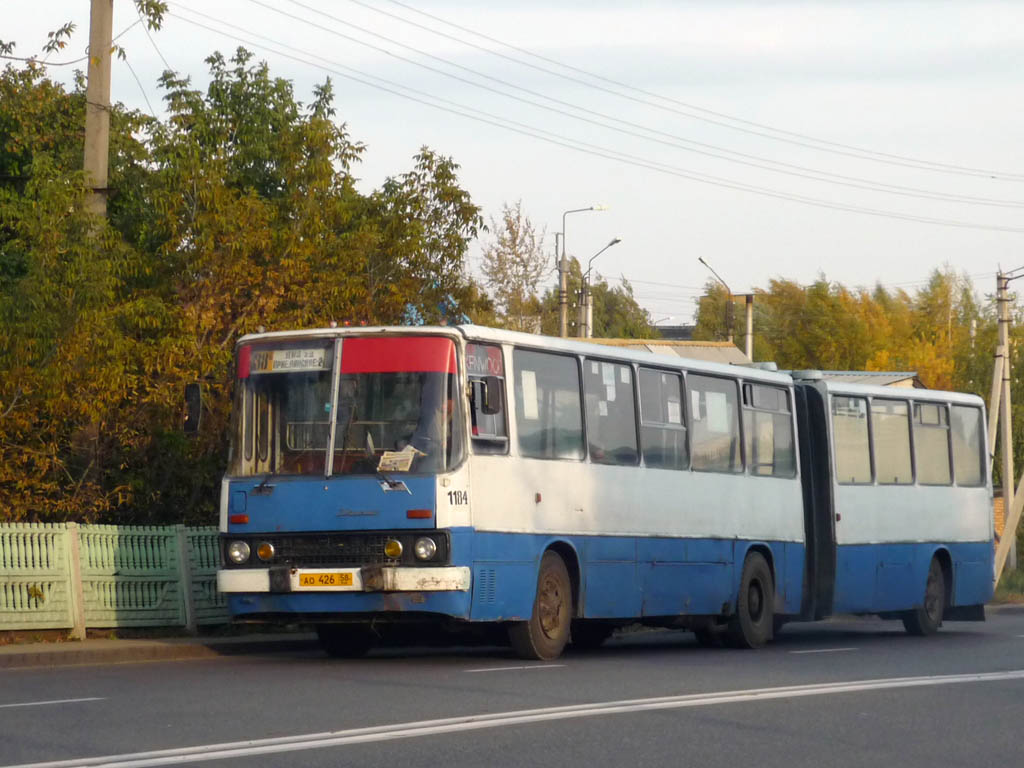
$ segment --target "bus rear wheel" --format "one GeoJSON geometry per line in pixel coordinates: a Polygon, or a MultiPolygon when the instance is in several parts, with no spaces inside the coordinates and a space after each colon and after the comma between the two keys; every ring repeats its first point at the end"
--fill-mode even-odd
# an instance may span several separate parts
{"type": "Polygon", "coordinates": [[[930,565],[922,605],[903,614],[902,619],[906,631],[912,635],[925,636],[935,634],[941,625],[945,609],[946,595],[945,577],[940,563],[937,558],[933,558],[930,565]]]}
{"type": "Polygon", "coordinates": [[[536,594],[530,620],[511,623],[508,629],[509,638],[513,649],[521,658],[548,661],[558,658],[568,641],[573,610],[571,585],[567,569],[561,557],[553,551],[546,551],[541,559],[536,594]]]}
{"type": "Polygon", "coordinates": [[[316,626],[316,631],[320,645],[329,656],[337,658],[356,658],[364,656],[376,643],[376,637],[368,625],[356,624],[322,624],[316,626]]]}
{"type": "Polygon", "coordinates": [[[735,615],[729,621],[727,632],[730,644],[738,648],[759,648],[773,637],[774,611],[774,591],[771,571],[763,555],[755,551],[746,557],[743,568],[735,615]]]}

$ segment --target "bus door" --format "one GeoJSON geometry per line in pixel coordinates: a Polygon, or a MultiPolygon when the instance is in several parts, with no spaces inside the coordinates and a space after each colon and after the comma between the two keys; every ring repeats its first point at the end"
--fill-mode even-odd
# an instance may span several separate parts
{"type": "Polygon", "coordinates": [[[803,595],[800,615],[806,619],[820,619],[832,614],[833,592],[835,579],[836,553],[830,455],[827,428],[825,397],[816,387],[797,382],[794,392],[801,459],[806,544],[803,595]]]}

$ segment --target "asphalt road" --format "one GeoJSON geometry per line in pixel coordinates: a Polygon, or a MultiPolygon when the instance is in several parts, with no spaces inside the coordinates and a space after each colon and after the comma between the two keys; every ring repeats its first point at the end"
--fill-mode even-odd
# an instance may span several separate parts
{"type": "Polygon", "coordinates": [[[688,632],[649,632],[616,637],[598,652],[568,653],[554,664],[525,664],[504,648],[388,649],[361,660],[335,660],[307,651],[172,662],[0,671],[0,767],[27,764],[149,766],[187,763],[214,766],[547,766],[861,766],[880,763],[923,767],[1020,763],[1019,732],[1024,694],[1024,609],[1003,609],[983,623],[947,623],[935,638],[907,637],[898,622],[854,619],[787,626],[773,644],[759,652],[699,648],[688,632]]]}

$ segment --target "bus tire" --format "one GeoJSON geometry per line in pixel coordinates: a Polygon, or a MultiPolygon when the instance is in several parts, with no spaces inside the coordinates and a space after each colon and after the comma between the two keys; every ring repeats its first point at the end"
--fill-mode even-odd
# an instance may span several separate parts
{"type": "Polygon", "coordinates": [[[730,643],[733,647],[752,649],[762,647],[773,635],[774,617],[773,613],[774,599],[774,591],[771,571],[762,554],[753,551],[746,557],[743,568],[735,613],[729,622],[727,632],[730,643]]]}
{"type": "Polygon", "coordinates": [[[369,626],[356,624],[321,624],[316,626],[316,631],[320,645],[329,656],[336,658],[358,658],[366,655],[376,643],[376,637],[369,626]]]}
{"type": "Polygon", "coordinates": [[[945,578],[942,567],[937,558],[932,558],[929,568],[922,605],[903,614],[902,619],[906,631],[912,635],[925,636],[935,634],[941,626],[945,609],[946,593],[945,578]]]}
{"type": "Polygon", "coordinates": [[[538,577],[537,589],[530,620],[510,623],[508,630],[509,639],[516,654],[525,659],[550,661],[559,657],[568,641],[573,610],[571,585],[567,569],[561,557],[550,549],[542,556],[538,577]]]}

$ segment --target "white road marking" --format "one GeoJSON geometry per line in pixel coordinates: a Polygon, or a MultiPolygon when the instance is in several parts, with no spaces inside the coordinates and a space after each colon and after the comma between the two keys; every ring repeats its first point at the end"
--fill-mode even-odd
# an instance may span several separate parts
{"type": "Polygon", "coordinates": [[[53,700],[30,702],[0,704],[0,709],[5,708],[13,708],[39,706],[62,704],[86,702],[106,700],[104,698],[98,697],[87,697],[85,698],[78,698],[57,700],[53,700]]]}
{"type": "Polygon", "coordinates": [[[524,665],[489,668],[481,668],[464,670],[467,673],[478,673],[510,671],[548,669],[559,668],[564,668],[566,664],[543,664],[539,665],[524,665]]]}
{"type": "Polygon", "coordinates": [[[851,647],[842,647],[838,648],[829,648],[819,649],[801,650],[789,651],[790,654],[814,654],[823,653],[846,652],[855,651],[859,648],[851,647]]]}
{"type": "Polygon", "coordinates": [[[105,766],[121,768],[142,768],[334,747],[561,720],[637,712],[667,710],[735,703],[755,702],[846,693],[1012,680],[1024,680],[1024,669],[1003,672],[896,678],[791,686],[615,701],[429,720],[328,732],[77,759],[7,766],[1,768],[67,768],[105,766]]]}

